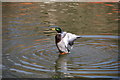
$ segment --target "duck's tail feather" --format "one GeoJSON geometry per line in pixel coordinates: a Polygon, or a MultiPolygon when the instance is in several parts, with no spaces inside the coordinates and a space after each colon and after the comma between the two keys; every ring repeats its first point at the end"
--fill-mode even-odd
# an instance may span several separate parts
{"type": "Polygon", "coordinates": [[[77,38],[83,38],[81,36],[77,36],[77,38]]]}

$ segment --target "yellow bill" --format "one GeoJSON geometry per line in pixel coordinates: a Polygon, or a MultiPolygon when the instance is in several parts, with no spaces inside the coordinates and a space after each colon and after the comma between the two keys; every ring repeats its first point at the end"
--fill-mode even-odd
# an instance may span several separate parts
{"type": "Polygon", "coordinates": [[[51,30],[55,30],[55,28],[51,28],[51,30]]]}

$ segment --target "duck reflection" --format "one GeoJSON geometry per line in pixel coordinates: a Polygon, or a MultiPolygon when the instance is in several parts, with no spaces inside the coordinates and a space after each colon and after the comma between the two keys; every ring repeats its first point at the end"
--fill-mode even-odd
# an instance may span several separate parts
{"type": "Polygon", "coordinates": [[[67,66],[68,58],[69,54],[67,54],[61,55],[61,53],[58,57],[58,59],[56,61],[55,69],[56,75],[58,78],[69,77],[71,77],[69,74],[67,66]]]}

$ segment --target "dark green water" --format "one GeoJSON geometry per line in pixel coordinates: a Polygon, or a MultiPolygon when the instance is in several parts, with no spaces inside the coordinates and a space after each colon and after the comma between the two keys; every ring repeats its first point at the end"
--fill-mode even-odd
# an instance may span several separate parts
{"type": "Polygon", "coordinates": [[[118,19],[118,4],[116,3],[85,3],[81,2],[81,3],[70,2],[52,3],[42,3],[44,2],[38,3],[19,3],[12,2],[14,3],[2,3],[2,23],[3,36],[2,34],[3,40],[3,51],[2,55],[3,61],[3,70],[2,77],[7,78],[62,78],[66,77],[77,78],[118,78],[118,62],[119,64],[118,57],[118,19]],[[56,33],[57,32],[50,31],[49,29],[57,26],[61,27],[64,30],[75,34],[83,36],[83,37],[77,40],[76,41],[73,50],[71,50],[71,54],[63,55],[59,55],[59,54],[54,42],[54,37],[56,33]]]}

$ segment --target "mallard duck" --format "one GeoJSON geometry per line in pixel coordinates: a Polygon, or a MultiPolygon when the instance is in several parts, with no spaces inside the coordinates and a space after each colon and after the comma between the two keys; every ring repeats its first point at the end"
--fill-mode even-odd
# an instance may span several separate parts
{"type": "Polygon", "coordinates": [[[70,53],[70,49],[74,48],[73,47],[74,41],[79,38],[81,37],[71,33],[69,33],[62,31],[62,29],[58,27],[54,28],[52,28],[52,30],[56,30],[57,32],[56,36],[55,37],[55,42],[58,49],[60,53],[61,54],[65,54],[70,53]]]}

